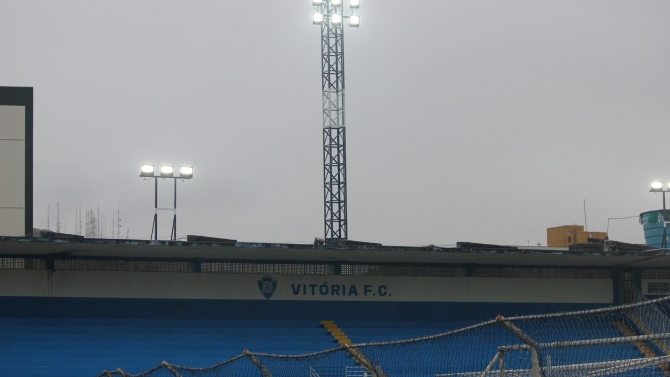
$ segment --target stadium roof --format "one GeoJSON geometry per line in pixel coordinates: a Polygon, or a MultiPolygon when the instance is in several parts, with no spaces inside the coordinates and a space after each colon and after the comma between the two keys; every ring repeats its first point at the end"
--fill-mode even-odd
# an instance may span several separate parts
{"type": "Polygon", "coordinates": [[[104,239],[64,239],[0,237],[0,256],[44,256],[48,255],[66,257],[205,259],[240,261],[343,262],[376,263],[407,263],[434,264],[536,266],[649,267],[670,267],[670,250],[660,250],[612,252],[602,251],[572,251],[556,248],[499,246],[462,243],[454,247],[441,247],[432,245],[423,247],[352,245],[333,246],[323,245],[238,242],[232,243],[104,239]]]}

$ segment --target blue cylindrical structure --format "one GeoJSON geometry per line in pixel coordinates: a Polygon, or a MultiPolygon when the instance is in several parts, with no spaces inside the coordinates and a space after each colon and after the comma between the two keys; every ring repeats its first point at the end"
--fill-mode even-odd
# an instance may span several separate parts
{"type": "MultiPolygon", "coordinates": [[[[645,236],[646,245],[658,248],[663,248],[664,218],[670,218],[670,210],[666,210],[665,217],[662,209],[641,213],[639,219],[640,223],[643,227],[645,236]]],[[[670,244],[670,229],[666,229],[666,244],[670,244]]]]}

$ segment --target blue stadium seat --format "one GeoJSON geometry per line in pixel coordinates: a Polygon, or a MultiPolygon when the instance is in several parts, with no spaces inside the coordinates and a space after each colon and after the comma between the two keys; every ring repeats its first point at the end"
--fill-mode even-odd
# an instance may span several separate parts
{"type": "MultiPolygon", "coordinates": [[[[437,371],[453,373],[472,371],[472,363],[481,364],[476,370],[483,370],[497,352],[500,340],[504,338],[501,334],[507,334],[511,344],[523,343],[500,326],[494,325],[475,331],[462,333],[438,346],[429,342],[418,342],[402,346],[404,358],[400,359],[393,353],[385,354],[381,352],[377,354],[374,347],[364,350],[377,364],[385,366],[385,372],[392,374],[406,373],[407,362],[411,359],[413,373],[431,375],[437,371]],[[422,359],[431,361],[425,365],[419,361],[422,359]]],[[[419,322],[401,322],[336,321],[339,327],[354,343],[382,342],[402,340],[448,332],[476,324],[472,322],[453,322],[441,323],[419,322]]],[[[610,323],[606,321],[594,326],[594,322],[582,323],[576,322],[558,332],[551,328],[547,333],[537,332],[533,334],[539,342],[562,340],[574,340],[618,337],[623,335],[610,323]]],[[[557,361],[572,360],[572,363],[585,363],[604,360],[602,355],[611,355],[614,359],[642,357],[640,351],[629,344],[616,344],[597,352],[588,353],[578,349],[555,349],[547,350],[546,355],[557,361]]],[[[530,351],[521,351],[529,354],[518,358],[524,361],[516,368],[530,368],[530,351]]]]}
{"type": "MultiPolygon", "coordinates": [[[[215,365],[240,354],[245,349],[257,352],[279,354],[302,354],[338,347],[333,337],[316,321],[173,320],[141,319],[78,319],[0,318],[0,376],[17,376],[95,377],[105,370],[114,370],[119,367],[128,373],[137,374],[155,367],[165,360],[172,364],[193,367],[205,367],[215,365]]],[[[501,333],[510,334],[499,326],[495,325],[472,332],[460,333],[455,341],[437,348],[428,342],[419,342],[408,345],[403,351],[412,358],[413,376],[434,375],[434,371],[463,372],[471,370],[473,361],[483,369],[495,354],[500,345],[501,333]],[[462,363],[467,358],[470,364],[462,363]]],[[[442,333],[476,324],[471,322],[336,321],[337,325],[355,343],[401,340],[442,333]]],[[[621,336],[618,329],[606,321],[598,326],[575,323],[560,331],[561,340],[613,337],[621,336]]],[[[406,371],[406,360],[397,358],[393,353],[376,352],[374,347],[363,350],[390,374],[406,371]]],[[[575,350],[559,350],[547,354],[554,360],[579,358],[580,362],[601,361],[596,354],[583,353],[575,357],[575,350]]],[[[611,345],[610,353],[619,357],[639,358],[640,351],[629,344],[611,345]]],[[[533,335],[541,342],[544,333],[540,331],[533,335]]],[[[510,336],[510,344],[520,344],[519,340],[510,336]]],[[[546,339],[556,340],[556,333],[548,334],[546,339]]],[[[523,364],[517,367],[531,367],[523,364]]],[[[525,360],[531,360],[527,354],[525,360]]]]}
{"type": "Polygon", "coordinates": [[[104,370],[115,370],[119,367],[127,372],[136,374],[157,366],[164,360],[176,365],[196,367],[205,367],[217,364],[240,354],[246,349],[257,352],[281,354],[298,354],[314,352],[335,347],[334,339],[315,321],[254,321],[232,320],[167,320],[145,319],[84,319],[0,318],[0,376],[48,376],[91,377],[99,375],[104,370]]]}
{"type": "Polygon", "coordinates": [[[408,339],[437,334],[473,325],[478,322],[422,322],[400,321],[389,322],[381,321],[376,322],[368,321],[337,321],[338,325],[351,340],[355,343],[380,342],[408,339]]]}

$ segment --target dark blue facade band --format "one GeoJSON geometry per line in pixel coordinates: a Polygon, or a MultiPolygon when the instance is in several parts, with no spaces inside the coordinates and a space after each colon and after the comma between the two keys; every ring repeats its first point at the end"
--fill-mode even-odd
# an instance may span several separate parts
{"type": "Polygon", "coordinates": [[[225,319],[268,320],[328,320],[374,321],[481,321],[495,318],[499,313],[505,316],[524,315],[590,309],[607,306],[604,304],[521,303],[415,302],[343,302],[319,301],[229,300],[142,299],[23,297],[0,297],[0,317],[75,318],[129,318],[152,319],[225,319]]]}

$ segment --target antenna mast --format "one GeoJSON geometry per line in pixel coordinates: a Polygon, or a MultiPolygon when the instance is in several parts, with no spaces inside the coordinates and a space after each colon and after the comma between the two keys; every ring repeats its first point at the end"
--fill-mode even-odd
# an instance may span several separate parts
{"type": "Polygon", "coordinates": [[[585,199],[583,199],[584,212],[585,222],[585,229],[586,233],[588,231],[587,220],[586,210],[585,199]]]}

